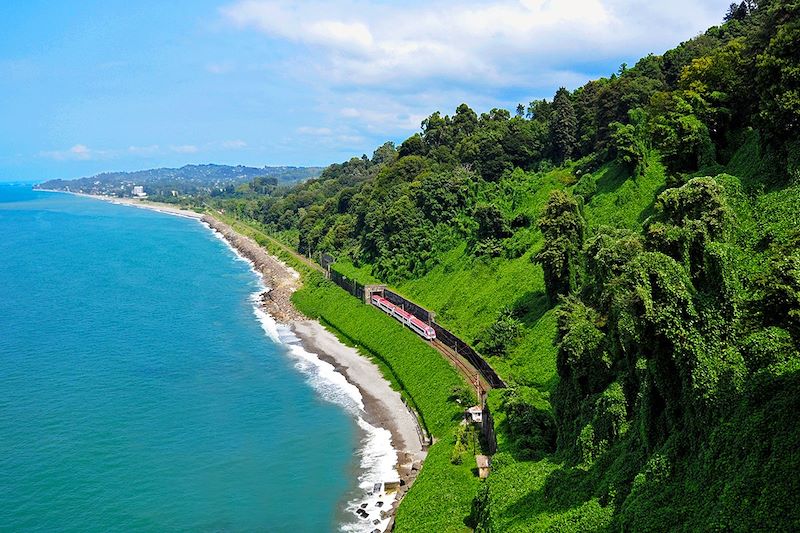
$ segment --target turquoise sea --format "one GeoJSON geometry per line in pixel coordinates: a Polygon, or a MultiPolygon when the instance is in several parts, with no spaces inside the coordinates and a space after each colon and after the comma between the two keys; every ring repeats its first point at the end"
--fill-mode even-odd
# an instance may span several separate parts
{"type": "Polygon", "coordinates": [[[251,297],[261,283],[250,267],[198,221],[62,194],[32,191],[30,186],[0,184],[0,500],[0,531],[335,531],[351,514],[344,509],[358,491],[359,452],[364,436],[332,388],[326,393],[312,367],[293,358],[286,347],[269,338],[255,316],[251,297]]]}

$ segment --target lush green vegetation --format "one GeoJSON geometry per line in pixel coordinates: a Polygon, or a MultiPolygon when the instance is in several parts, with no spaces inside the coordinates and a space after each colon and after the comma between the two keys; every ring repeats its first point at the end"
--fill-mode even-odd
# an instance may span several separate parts
{"type": "Polygon", "coordinates": [[[442,436],[448,431],[455,416],[460,414],[460,407],[449,400],[453,389],[464,385],[454,368],[435,350],[425,343],[416,342],[415,334],[395,320],[370,306],[364,304],[318,274],[307,276],[303,288],[293,295],[293,300],[299,309],[312,318],[320,318],[346,338],[351,345],[356,345],[388,369],[387,374],[401,392],[407,393],[407,400],[418,408],[426,428],[434,437],[442,436]],[[430,380],[435,381],[441,387],[429,387],[430,380]],[[382,354],[392,354],[390,359],[382,354]]]}
{"type": "Polygon", "coordinates": [[[281,193],[220,202],[232,213],[263,228],[308,255],[331,253],[341,272],[364,281],[382,280],[437,313],[440,321],[479,348],[511,387],[489,395],[499,441],[492,476],[480,484],[465,465],[453,465],[455,406],[446,399],[454,373],[417,372],[415,358],[434,365],[435,353],[417,353],[411,333],[398,331],[402,346],[378,344],[393,323],[325,283],[312,283],[297,300],[392,368],[440,441],[397,515],[399,529],[429,531],[471,527],[484,531],[611,531],[799,530],[800,429],[794,415],[800,406],[800,138],[800,3],[772,0],[732,5],[722,24],[660,56],[650,55],[631,67],[572,91],[560,89],[552,100],[519,105],[515,115],[497,108],[479,116],[464,104],[450,117],[436,112],[422,123],[422,130],[397,147],[388,142],[373,154],[328,167],[319,178],[281,193]]]}
{"type": "Polygon", "coordinates": [[[398,531],[434,530],[439,531],[465,531],[464,518],[469,512],[478,481],[472,471],[475,467],[473,456],[459,464],[454,464],[450,461],[459,427],[459,421],[463,419],[463,406],[455,402],[456,393],[466,386],[453,367],[430,346],[418,340],[415,334],[395,320],[372,307],[363,304],[318,274],[307,274],[303,288],[294,294],[293,300],[299,309],[309,316],[323,320],[346,343],[357,347],[379,365],[387,377],[421,416],[422,424],[435,439],[434,445],[430,447],[424,468],[406,497],[398,515],[398,531]]]}

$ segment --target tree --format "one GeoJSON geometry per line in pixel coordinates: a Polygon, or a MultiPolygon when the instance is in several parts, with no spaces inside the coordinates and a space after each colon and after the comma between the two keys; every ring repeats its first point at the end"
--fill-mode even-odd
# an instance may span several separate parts
{"type": "Polygon", "coordinates": [[[659,92],[653,96],[649,110],[651,116],[650,131],[655,145],[661,152],[665,163],[671,173],[693,171],[715,162],[715,148],[711,140],[708,127],[698,118],[684,92],[674,91],[672,92],[659,92]]]}
{"type": "Polygon", "coordinates": [[[476,113],[466,104],[462,103],[457,108],[451,123],[453,131],[453,137],[452,142],[454,146],[457,143],[465,137],[472,134],[478,126],[478,118],[476,113]]]}
{"type": "Polygon", "coordinates": [[[461,162],[475,166],[482,177],[489,181],[497,181],[505,171],[511,167],[508,155],[504,149],[503,141],[507,136],[509,125],[509,121],[482,120],[481,127],[472,135],[464,139],[459,143],[456,152],[461,162]]]}
{"type": "Polygon", "coordinates": [[[362,239],[362,246],[367,258],[374,263],[374,273],[381,278],[391,281],[395,281],[423,275],[431,265],[429,263],[434,257],[433,227],[407,195],[402,195],[390,204],[369,211],[365,218],[365,227],[362,239]]]}
{"type": "Polygon", "coordinates": [[[556,93],[553,102],[552,136],[557,160],[563,162],[570,158],[576,145],[577,121],[575,113],[569,92],[562,86],[556,93]]]}
{"type": "Polygon", "coordinates": [[[578,289],[580,269],[580,253],[583,246],[585,223],[574,198],[561,190],[556,190],[551,193],[547,204],[538,224],[544,236],[544,246],[532,259],[543,266],[545,285],[548,298],[551,303],[555,303],[560,296],[568,295],[578,289]]]}
{"type": "Polygon", "coordinates": [[[478,224],[477,237],[479,240],[490,239],[490,238],[499,239],[507,238],[511,234],[509,224],[502,212],[496,205],[490,204],[478,204],[474,209],[473,217],[478,224]]]}
{"type": "Polygon", "coordinates": [[[479,347],[482,353],[492,356],[505,356],[521,334],[522,330],[522,324],[509,307],[504,307],[500,312],[494,323],[487,328],[483,333],[479,347]]]}
{"type": "Polygon", "coordinates": [[[417,133],[405,140],[400,147],[398,153],[400,158],[408,156],[417,155],[421,156],[425,154],[425,144],[421,135],[417,133]]]}
{"type": "Polygon", "coordinates": [[[800,42],[800,2],[775,2],[769,5],[766,28],[769,36],[769,40],[766,47],[757,59],[756,78],[760,101],[760,124],[767,134],[768,138],[778,144],[800,133],[800,57],[798,53],[798,42],[800,42]]]}
{"type": "Polygon", "coordinates": [[[763,295],[763,314],[768,324],[782,327],[789,331],[800,343],[800,253],[772,259],[768,273],[756,282],[763,295]]]}
{"type": "Polygon", "coordinates": [[[372,165],[381,165],[394,163],[398,156],[398,152],[393,142],[386,142],[374,151],[371,161],[372,165]]]}
{"type": "Polygon", "coordinates": [[[526,117],[530,120],[539,120],[545,123],[549,122],[553,111],[553,104],[544,99],[531,101],[529,104],[526,111],[526,117]]]}
{"type": "Polygon", "coordinates": [[[469,191],[469,183],[472,178],[467,172],[461,169],[454,171],[438,173],[425,173],[413,188],[416,203],[428,220],[432,221],[434,224],[442,222],[450,222],[466,204],[469,191]]]}
{"type": "Polygon", "coordinates": [[[739,4],[734,2],[729,5],[728,11],[724,17],[724,21],[727,22],[734,20],[744,20],[748,16],[749,12],[747,3],[743,1],[739,4]]]}
{"type": "Polygon", "coordinates": [[[437,111],[422,121],[422,128],[423,132],[422,137],[426,146],[430,149],[441,146],[449,146],[451,143],[451,120],[449,116],[443,116],[437,111]]]}
{"type": "Polygon", "coordinates": [[[643,172],[647,149],[644,130],[645,122],[644,112],[639,108],[629,113],[631,120],[631,124],[624,124],[617,122],[610,124],[612,145],[612,151],[617,160],[625,166],[633,175],[638,176],[643,172]]]}
{"type": "Polygon", "coordinates": [[[528,169],[541,159],[544,146],[546,142],[547,132],[538,121],[527,121],[517,115],[509,121],[502,142],[503,149],[509,161],[513,166],[528,169]]]}

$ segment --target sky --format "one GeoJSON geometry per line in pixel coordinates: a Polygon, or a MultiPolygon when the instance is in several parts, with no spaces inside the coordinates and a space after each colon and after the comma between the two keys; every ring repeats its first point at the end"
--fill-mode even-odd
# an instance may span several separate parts
{"type": "Polygon", "coordinates": [[[73,178],[102,172],[207,163],[226,164],[320,166],[368,153],[387,140],[400,142],[418,130],[423,119],[437,110],[449,115],[464,101],[479,113],[497,107],[513,110],[517,104],[552,96],[561,85],[573,89],[592,79],[612,74],[623,63],[633,64],[648,53],[658,54],[720,22],[730,0],[674,0],[670,2],[637,2],[625,0],[299,1],[266,0],[76,1],[2,0],[0,10],[0,181],[73,178]]]}

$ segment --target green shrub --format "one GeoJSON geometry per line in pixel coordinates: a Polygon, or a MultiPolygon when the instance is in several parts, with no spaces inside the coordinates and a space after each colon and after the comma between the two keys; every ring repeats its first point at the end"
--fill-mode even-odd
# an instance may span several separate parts
{"type": "Polygon", "coordinates": [[[518,387],[505,392],[500,406],[505,415],[506,432],[513,441],[515,452],[520,458],[529,459],[538,459],[548,453],[555,451],[556,437],[556,427],[549,403],[536,389],[528,387],[518,387]]]}
{"type": "Polygon", "coordinates": [[[484,332],[478,345],[480,351],[486,355],[495,356],[502,356],[506,355],[509,349],[517,342],[522,330],[522,324],[516,317],[513,311],[506,305],[500,312],[496,320],[484,332]]]}

